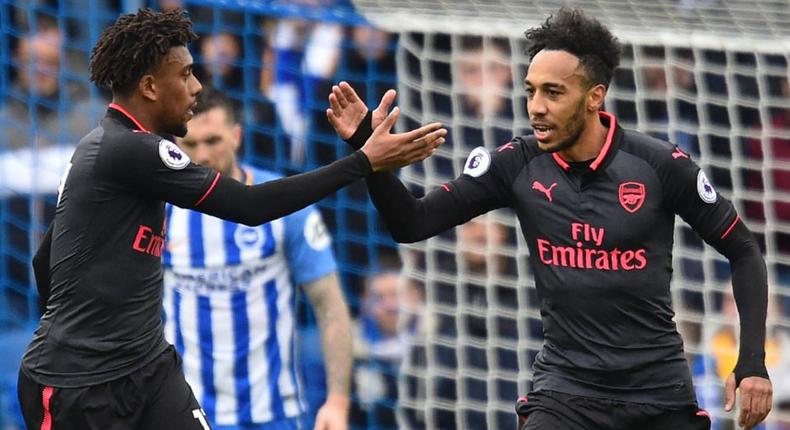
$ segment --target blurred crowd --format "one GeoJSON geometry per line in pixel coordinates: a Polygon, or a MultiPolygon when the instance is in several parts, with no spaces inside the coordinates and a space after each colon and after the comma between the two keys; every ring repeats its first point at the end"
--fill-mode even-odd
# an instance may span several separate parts
{"type": "MultiPolygon", "coordinates": [[[[529,275],[511,213],[493,213],[432,239],[433,246],[398,249],[381,224],[360,182],[319,204],[334,241],[346,296],[356,319],[353,423],[355,429],[395,429],[399,420],[413,428],[512,428],[512,402],[529,388],[522,380],[541,344],[542,331],[534,285],[516,280],[529,275]]],[[[198,79],[234,98],[243,113],[243,157],[246,162],[286,174],[304,171],[330,162],[349,152],[325,119],[326,98],[335,82],[346,80],[374,107],[386,89],[397,88],[399,75],[424,86],[405,95],[417,113],[404,119],[408,126],[425,119],[443,121],[451,132],[439,154],[413,169],[444,181],[459,174],[468,151],[477,146],[496,147],[525,130],[522,47],[509,39],[440,35],[393,35],[361,22],[272,17],[264,11],[224,9],[172,0],[146,2],[153,8],[187,7],[201,37],[192,47],[198,79]],[[395,63],[400,36],[434,56],[429,60],[404,56],[400,70],[395,63]]],[[[642,125],[643,131],[676,143],[704,166],[718,188],[732,199],[768,255],[771,286],[767,362],[774,385],[774,415],[766,430],[790,429],[790,90],[788,56],[696,49],[630,46],[616,75],[607,106],[627,128],[642,125]]],[[[71,2],[39,0],[12,5],[0,2],[13,27],[2,33],[0,96],[0,266],[2,326],[26,331],[39,314],[28,261],[53,214],[59,178],[75,144],[103,117],[109,94],[87,83],[90,49],[103,25],[115,19],[123,6],[119,0],[82,0],[71,2]]],[[[683,283],[675,282],[673,296],[701,406],[714,412],[716,430],[735,428],[733,421],[723,418],[723,382],[737,358],[737,314],[730,291],[726,263],[712,258],[689,228],[675,238],[688,251],[675,256],[683,283]]],[[[7,389],[0,397],[0,428],[13,429],[12,398],[7,389]]],[[[23,349],[29,336],[16,331],[3,338],[12,356],[23,349]]],[[[0,385],[13,386],[17,369],[13,361],[0,364],[0,385]]],[[[310,356],[310,310],[302,303],[300,321],[305,327],[305,357],[310,356]]],[[[321,372],[320,363],[304,361],[305,374],[321,372]]],[[[322,387],[306,384],[308,396],[321,397],[322,387]]],[[[326,2],[303,1],[305,7],[326,7],[326,2]]]]}

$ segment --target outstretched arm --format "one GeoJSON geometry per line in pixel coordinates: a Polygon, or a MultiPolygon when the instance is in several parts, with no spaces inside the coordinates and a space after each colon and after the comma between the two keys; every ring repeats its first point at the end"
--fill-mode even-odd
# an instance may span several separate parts
{"type": "MultiPolygon", "coordinates": [[[[426,239],[498,206],[485,198],[479,198],[478,190],[486,184],[474,183],[470,178],[461,177],[430,192],[422,198],[416,198],[391,171],[372,174],[366,179],[372,200],[382,216],[394,239],[398,242],[414,242],[426,239]],[[464,188],[464,192],[459,192],[459,188],[464,188]]],[[[327,109],[327,118],[342,138],[353,147],[358,147],[372,135],[376,134],[396,96],[394,89],[387,91],[376,109],[371,112],[348,83],[342,82],[333,88],[329,98],[330,108],[327,109]]],[[[435,138],[442,144],[447,130],[440,129],[414,142],[435,138]]]]}
{"type": "Polygon", "coordinates": [[[350,156],[313,171],[253,186],[246,186],[228,178],[219,178],[214,185],[217,189],[209,191],[205,200],[194,205],[194,209],[225,219],[250,225],[257,225],[288,214],[305,207],[349,184],[374,172],[390,170],[424,159],[432,153],[437,145],[443,143],[442,136],[446,133],[437,122],[405,133],[393,134],[391,130],[399,114],[395,109],[369,137],[361,149],[350,156]]]}
{"type": "Polygon", "coordinates": [[[305,285],[304,289],[315,312],[321,335],[321,341],[326,371],[328,394],[326,401],[317,413],[315,430],[343,430],[347,428],[348,420],[348,411],[350,404],[350,394],[351,374],[353,359],[351,333],[351,321],[348,309],[344,300],[337,275],[333,273],[305,285]]]}

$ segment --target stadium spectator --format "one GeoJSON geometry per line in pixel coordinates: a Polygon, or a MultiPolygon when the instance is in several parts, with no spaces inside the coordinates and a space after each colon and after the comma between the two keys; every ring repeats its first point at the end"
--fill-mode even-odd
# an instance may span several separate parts
{"type": "Polygon", "coordinates": [[[276,26],[267,45],[271,47],[271,51],[263,55],[270,58],[273,65],[272,78],[263,78],[261,83],[270,85],[264,88],[264,93],[274,101],[278,114],[291,141],[290,159],[293,164],[300,164],[305,160],[310,114],[310,104],[318,83],[331,77],[336,71],[342,37],[342,27],[338,24],[323,22],[314,23],[293,18],[276,21],[276,26]]]}
{"type": "MultiPolygon", "coordinates": [[[[294,304],[297,286],[302,286],[316,312],[327,368],[328,400],[318,414],[317,429],[341,429],[346,425],[351,363],[350,318],[337,277],[330,237],[317,209],[310,207],[257,227],[250,227],[168,205],[167,210],[167,242],[171,244],[164,253],[166,333],[184,359],[184,372],[214,429],[256,428],[263,426],[298,428],[301,397],[293,354],[295,325],[294,304]],[[269,396],[261,391],[268,386],[269,396]]],[[[203,91],[180,145],[196,163],[218,170],[225,176],[250,185],[275,179],[280,175],[238,163],[236,152],[240,145],[242,128],[231,100],[217,91],[203,91]]]]}
{"type": "Polygon", "coordinates": [[[243,90],[245,86],[243,70],[239,64],[242,51],[242,47],[238,37],[229,31],[224,31],[202,36],[200,40],[200,65],[196,67],[195,74],[201,82],[217,88],[221,88],[223,91],[236,92],[243,90]]]}
{"type": "Polygon", "coordinates": [[[0,112],[0,123],[4,130],[4,136],[1,140],[0,149],[16,149],[43,150],[58,145],[75,145],[82,135],[95,125],[97,116],[84,101],[87,95],[83,88],[75,85],[60,85],[65,82],[60,74],[62,64],[63,36],[56,26],[39,29],[22,37],[19,42],[15,56],[16,64],[16,79],[12,84],[6,106],[0,112]]]}
{"type": "Polygon", "coordinates": [[[354,371],[354,403],[352,407],[351,422],[354,428],[377,430],[398,429],[395,414],[398,397],[398,378],[400,364],[406,352],[408,340],[416,332],[423,299],[422,292],[397,271],[391,268],[371,275],[367,280],[362,302],[361,312],[355,324],[353,337],[355,362],[354,371]]]}

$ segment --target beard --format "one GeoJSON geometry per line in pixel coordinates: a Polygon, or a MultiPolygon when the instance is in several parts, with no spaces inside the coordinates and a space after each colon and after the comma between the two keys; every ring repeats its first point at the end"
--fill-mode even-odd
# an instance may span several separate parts
{"type": "Polygon", "coordinates": [[[567,137],[554,144],[544,148],[540,148],[543,152],[552,153],[562,151],[570,148],[576,144],[579,138],[585,129],[585,119],[584,114],[586,105],[583,97],[577,105],[576,109],[567,124],[562,130],[567,137]]]}
{"type": "Polygon", "coordinates": [[[177,121],[179,122],[174,122],[167,127],[166,132],[167,133],[177,137],[182,138],[187,134],[187,123],[182,121],[177,121]]]}

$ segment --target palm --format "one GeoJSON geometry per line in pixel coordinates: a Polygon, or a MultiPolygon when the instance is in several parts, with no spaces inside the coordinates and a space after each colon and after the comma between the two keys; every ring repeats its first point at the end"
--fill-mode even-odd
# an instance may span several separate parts
{"type": "MultiPolygon", "coordinates": [[[[367,114],[369,109],[356,93],[354,89],[346,82],[342,82],[332,88],[332,92],[329,96],[330,107],[327,111],[327,117],[341,138],[346,139],[350,138],[355,132],[367,114]]],[[[395,90],[389,90],[384,95],[379,105],[372,113],[372,128],[374,129],[380,125],[386,117],[390,106],[395,97],[395,90]]]]}

